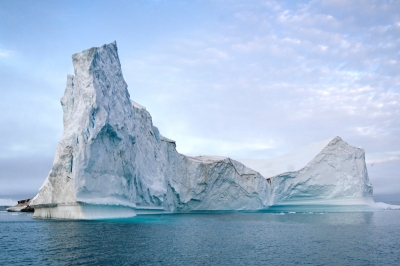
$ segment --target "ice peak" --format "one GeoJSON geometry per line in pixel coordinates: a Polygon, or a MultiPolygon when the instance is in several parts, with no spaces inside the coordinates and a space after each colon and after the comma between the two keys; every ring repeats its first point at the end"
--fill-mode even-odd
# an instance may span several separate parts
{"type": "Polygon", "coordinates": [[[105,44],[99,47],[94,47],[81,51],[83,52],[73,54],[72,59],[75,71],[75,75],[77,75],[77,73],[85,73],[89,72],[90,68],[92,67],[93,63],[95,60],[98,53],[102,53],[103,51],[107,51],[108,53],[113,54],[117,57],[118,62],[119,62],[117,45],[116,41],[115,41],[108,44],[105,44]]]}
{"type": "Polygon", "coordinates": [[[123,121],[132,116],[132,107],[130,101],[130,96],[124,79],[122,73],[116,42],[109,43],[99,47],[94,47],[75,54],[72,57],[75,75],[68,75],[67,82],[67,87],[61,102],[64,113],[64,125],[67,126],[71,124],[75,125],[79,124],[94,128],[94,123],[100,123],[99,127],[109,122],[123,123],[123,121]]]}
{"type": "Polygon", "coordinates": [[[335,136],[335,137],[331,139],[331,141],[326,145],[334,145],[338,143],[339,142],[344,142],[342,138],[339,136],[335,136]]]}

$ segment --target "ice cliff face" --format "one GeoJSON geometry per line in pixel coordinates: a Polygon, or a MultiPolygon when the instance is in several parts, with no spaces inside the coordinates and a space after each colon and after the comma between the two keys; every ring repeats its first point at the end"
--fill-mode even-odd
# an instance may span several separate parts
{"type": "Polygon", "coordinates": [[[372,195],[372,188],[369,184],[362,150],[349,146],[338,138],[334,139],[303,168],[296,171],[281,173],[269,178],[262,176],[257,167],[247,167],[243,164],[230,158],[206,156],[190,157],[177,153],[175,142],[162,136],[159,131],[152,123],[152,118],[146,109],[131,100],[122,73],[115,42],[104,46],[87,50],[72,56],[75,74],[68,76],[66,89],[61,101],[64,114],[64,131],[58,146],[52,169],[38,193],[32,200],[30,205],[35,207],[35,217],[56,218],[90,218],[132,216],[136,213],[150,211],[237,210],[256,210],[265,209],[274,203],[310,198],[324,199],[353,197],[360,198],[372,195]]]}
{"type": "Polygon", "coordinates": [[[64,114],[64,131],[58,146],[53,165],[48,177],[31,203],[35,208],[35,216],[40,217],[73,218],[93,218],[103,216],[104,211],[100,207],[116,209],[115,216],[128,215],[143,209],[156,209],[170,211],[260,209],[266,208],[269,204],[270,185],[260,174],[231,159],[222,157],[190,157],[179,154],[176,150],[175,142],[162,136],[152,122],[150,114],[141,106],[131,101],[122,73],[115,42],[98,48],[94,48],[72,55],[75,75],[68,75],[65,93],[61,100],[64,114]]]}

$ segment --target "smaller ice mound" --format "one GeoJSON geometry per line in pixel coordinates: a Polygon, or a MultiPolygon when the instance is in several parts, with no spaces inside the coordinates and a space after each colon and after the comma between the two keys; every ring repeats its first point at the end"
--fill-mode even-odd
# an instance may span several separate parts
{"type": "Polygon", "coordinates": [[[362,149],[351,146],[338,137],[332,139],[318,142],[306,146],[294,152],[274,159],[253,161],[249,160],[240,160],[245,165],[261,173],[271,184],[271,205],[319,205],[354,206],[364,205],[367,206],[375,206],[372,197],[372,186],[369,181],[368,175],[365,163],[365,154],[362,149]],[[278,172],[279,174],[273,175],[278,172]]]}
{"type": "Polygon", "coordinates": [[[331,138],[326,140],[315,142],[300,148],[290,153],[285,154],[277,157],[266,159],[242,159],[236,160],[257,171],[266,178],[269,178],[280,174],[285,172],[289,172],[298,171],[304,167],[322,151],[334,138],[331,138]]]}

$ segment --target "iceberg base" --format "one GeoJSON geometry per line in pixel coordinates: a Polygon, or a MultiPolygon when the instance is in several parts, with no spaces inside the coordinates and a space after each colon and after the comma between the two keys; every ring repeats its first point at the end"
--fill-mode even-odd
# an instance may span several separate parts
{"type": "Polygon", "coordinates": [[[74,203],[70,204],[57,204],[42,206],[35,206],[34,218],[53,219],[98,219],[119,218],[123,218],[136,216],[136,212],[133,208],[125,206],[107,205],[98,205],[83,203],[74,203]]]}

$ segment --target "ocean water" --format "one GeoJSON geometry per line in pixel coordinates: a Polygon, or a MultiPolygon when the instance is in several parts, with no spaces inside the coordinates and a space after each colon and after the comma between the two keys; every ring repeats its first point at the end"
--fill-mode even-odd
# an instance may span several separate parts
{"type": "Polygon", "coordinates": [[[287,213],[255,212],[209,213],[137,216],[133,218],[123,219],[83,221],[49,220],[32,219],[32,214],[22,213],[9,213],[1,211],[0,216],[0,265],[400,265],[400,211],[324,213],[287,213]]]}

